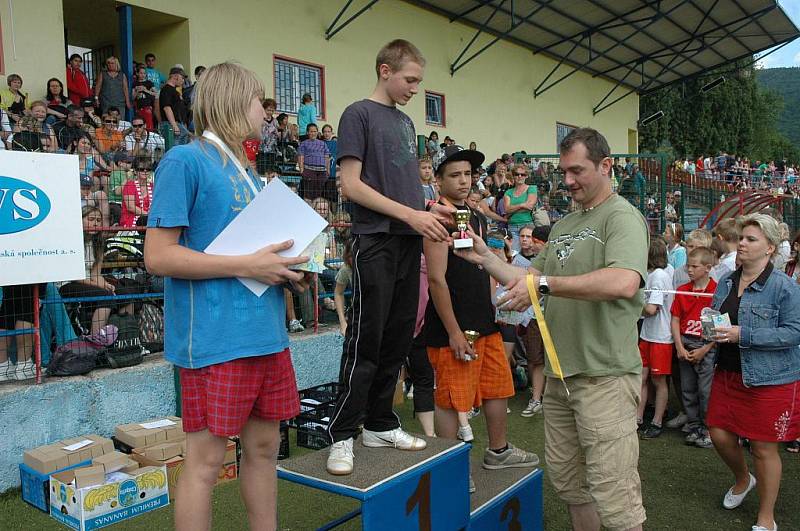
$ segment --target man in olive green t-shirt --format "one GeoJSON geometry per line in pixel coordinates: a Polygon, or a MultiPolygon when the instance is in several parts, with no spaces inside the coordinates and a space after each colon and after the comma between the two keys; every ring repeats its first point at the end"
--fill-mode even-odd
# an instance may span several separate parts
{"type": "Polygon", "coordinates": [[[641,498],[636,427],[636,411],[640,390],[641,360],[638,349],[637,321],[643,308],[642,289],[647,272],[648,233],[644,218],[632,205],[612,192],[610,147],[602,135],[591,128],[573,130],[561,143],[560,165],[565,173],[565,182],[572,197],[581,207],[554,225],[547,244],[526,272],[500,261],[476,237],[473,249],[456,251],[459,256],[480,265],[510,290],[497,303],[505,309],[523,310],[531,305],[525,275],[531,275],[540,292],[549,294],[545,317],[551,332],[566,384],[557,379],[548,359],[545,371],[548,377],[543,402],[545,421],[545,452],[549,475],[559,497],[568,504],[574,530],[598,531],[601,525],[614,530],[639,530],[646,517],[641,498]]]}

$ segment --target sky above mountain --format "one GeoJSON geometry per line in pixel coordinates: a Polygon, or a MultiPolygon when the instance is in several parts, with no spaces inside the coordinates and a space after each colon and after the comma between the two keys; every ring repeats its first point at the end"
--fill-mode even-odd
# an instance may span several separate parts
{"type": "MultiPolygon", "coordinates": [[[[800,39],[796,39],[786,46],[768,55],[758,62],[758,66],[762,68],[793,67],[800,67],[800,39]]],[[[783,9],[792,20],[796,26],[800,28],[800,0],[781,0],[779,3],[783,9]]],[[[768,50],[759,55],[763,56],[770,51],[768,50]]]]}

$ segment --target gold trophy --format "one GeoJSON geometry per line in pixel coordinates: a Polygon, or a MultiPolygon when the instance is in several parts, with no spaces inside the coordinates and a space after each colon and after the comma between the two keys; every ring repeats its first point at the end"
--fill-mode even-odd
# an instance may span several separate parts
{"type": "Polygon", "coordinates": [[[469,221],[472,213],[468,210],[457,210],[455,214],[455,218],[458,230],[460,231],[460,238],[454,240],[454,249],[468,249],[473,247],[473,240],[467,236],[467,229],[469,225],[469,221]]]}
{"type": "MultiPolygon", "coordinates": [[[[475,343],[481,335],[477,332],[472,330],[466,330],[462,333],[464,333],[466,339],[470,346],[474,352],[475,343]]],[[[477,354],[473,353],[472,355],[467,357],[467,361],[471,361],[477,359],[477,354]]]]}

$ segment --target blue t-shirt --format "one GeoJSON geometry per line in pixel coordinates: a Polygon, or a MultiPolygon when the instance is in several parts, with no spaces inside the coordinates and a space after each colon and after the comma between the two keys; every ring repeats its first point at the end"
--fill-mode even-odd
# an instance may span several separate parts
{"type": "Polygon", "coordinates": [[[298,111],[298,129],[300,135],[307,135],[307,126],[312,123],[316,123],[317,117],[317,109],[312,103],[301,105],[298,111]]]}
{"type": "MultiPolygon", "coordinates": [[[[165,309],[165,356],[168,361],[185,368],[199,368],[240,358],[279,353],[288,347],[288,336],[284,325],[285,311],[283,291],[278,285],[270,288],[259,298],[235,278],[189,280],[166,277],[164,287],[165,309]]],[[[165,228],[184,227],[179,244],[201,253],[253,198],[252,190],[229,159],[223,168],[221,155],[213,144],[198,139],[188,144],[171,148],[159,163],[156,173],[153,200],[148,219],[148,227],[165,228]]],[[[257,189],[261,189],[261,182],[248,170],[249,175],[257,189]]]]}
{"type": "Polygon", "coordinates": [[[147,80],[152,82],[155,90],[159,91],[166,81],[166,79],[161,72],[154,68],[147,67],[145,68],[147,80]]]}
{"type": "Polygon", "coordinates": [[[686,250],[682,245],[678,245],[671,250],[668,250],[668,263],[673,266],[676,270],[686,264],[687,260],[687,255],[686,250]]]}

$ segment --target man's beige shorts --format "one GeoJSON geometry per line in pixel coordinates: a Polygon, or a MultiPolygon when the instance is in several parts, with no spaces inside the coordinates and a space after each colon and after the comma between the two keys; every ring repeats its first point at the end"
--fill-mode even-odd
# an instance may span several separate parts
{"type": "Polygon", "coordinates": [[[622,530],[634,527],[644,522],[646,517],[642,502],[638,463],[639,452],[636,419],[636,410],[639,401],[641,378],[637,373],[610,377],[573,377],[565,379],[570,393],[569,398],[560,379],[548,377],[543,402],[545,425],[545,454],[549,477],[560,498],[570,505],[595,503],[603,525],[610,530],[622,530]]]}

